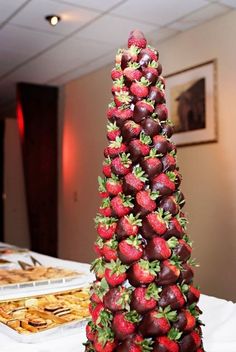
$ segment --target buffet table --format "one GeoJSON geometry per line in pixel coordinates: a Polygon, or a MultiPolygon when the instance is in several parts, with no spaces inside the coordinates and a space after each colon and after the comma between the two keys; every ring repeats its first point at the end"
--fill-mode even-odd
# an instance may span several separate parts
{"type": "MultiPolygon", "coordinates": [[[[203,312],[202,319],[201,319],[206,325],[203,329],[205,350],[208,352],[236,352],[236,335],[234,332],[236,325],[236,304],[228,301],[205,295],[202,295],[199,305],[203,312]]],[[[17,342],[11,338],[0,332],[0,351],[3,352],[55,352],[53,351],[62,352],[80,352],[84,351],[83,344],[86,340],[84,328],[79,330],[71,330],[70,335],[62,336],[58,334],[55,339],[29,344],[17,342]]],[[[64,267],[70,267],[77,268],[77,270],[88,270],[88,281],[91,281],[91,277],[89,274],[89,265],[68,261],[58,259],[31,252],[32,255],[41,262],[45,263],[48,265],[54,265],[64,267]]]]}

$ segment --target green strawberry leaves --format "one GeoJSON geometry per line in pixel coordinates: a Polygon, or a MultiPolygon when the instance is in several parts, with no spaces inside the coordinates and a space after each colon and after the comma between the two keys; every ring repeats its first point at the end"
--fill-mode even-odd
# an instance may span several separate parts
{"type": "Polygon", "coordinates": [[[167,319],[168,321],[173,322],[177,320],[177,311],[172,311],[170,306],[168,306],[163,309],[164,308],[159,308],[159,310],[156,315],[157,318],[163,318],[163,317],[167,319]]]}

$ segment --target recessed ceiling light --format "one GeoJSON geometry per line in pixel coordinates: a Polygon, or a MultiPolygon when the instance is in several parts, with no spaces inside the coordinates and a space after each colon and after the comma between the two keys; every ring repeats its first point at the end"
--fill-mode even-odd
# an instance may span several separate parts
{"type": "Polygon", "coordinates": [[[55,26],[56,26],[61,19],[60,16],[56,15],[48,15],[44,17],[46,18],[45,19],[49,22],[50,25],[55,26]]]}

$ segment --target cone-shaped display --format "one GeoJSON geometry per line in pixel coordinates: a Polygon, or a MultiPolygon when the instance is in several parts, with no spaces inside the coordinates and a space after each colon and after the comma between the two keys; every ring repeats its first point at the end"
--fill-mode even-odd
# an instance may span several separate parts
{"type": "Polygon", "coordinates": [[[191,257],[192,247],[186,229],[186,220],[182,208],[185,202],[184,197],[180,190],[181,176],[176,165],[176,149],[170,138],[173,132],[173,127],[168,115],[165,98],[165,81],[161,75],[162,71],[158,51],[148,45],[142,32],[136,30],[131,32],[128,41],[128,49],[119,50],[116,56],[115,65],[111,73],[113,101],[109,106],[107,112],[108,123],[107,128],[108,146],[104,149],[103,177],[99,177],[99,192],[101,199],[101,204],[95,220],[98,237],[94,246],[98,257],[92,264],[92,269],[96,276],[96,280],[92,285],[90,306],[91,320],[86,326],[87,340],[85,351],[110,352],[114,351],[121,352],[203,352],[201,333],[200,311],[197,305],[200,293],[193,283],[193,261],[191,257]]]}

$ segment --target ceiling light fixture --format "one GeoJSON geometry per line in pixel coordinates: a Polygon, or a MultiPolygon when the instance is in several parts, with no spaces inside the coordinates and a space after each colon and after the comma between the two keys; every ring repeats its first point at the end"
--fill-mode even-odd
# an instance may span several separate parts
{"type": "Polygon", "coordinates": [[[58,15],[49,15],[45,16],[45,18],[49,23],[51,26],[56,26],[61,19],[58,15]]]}

